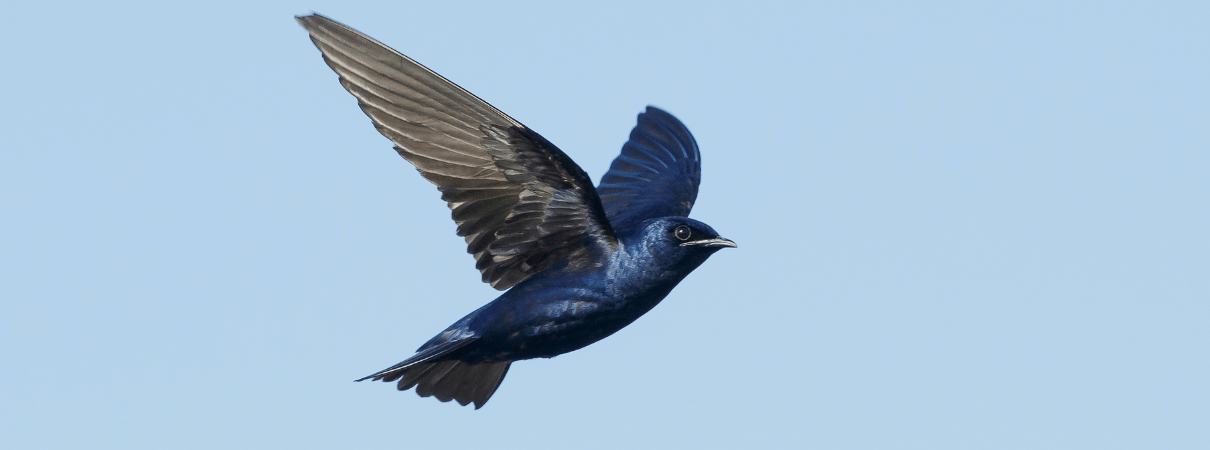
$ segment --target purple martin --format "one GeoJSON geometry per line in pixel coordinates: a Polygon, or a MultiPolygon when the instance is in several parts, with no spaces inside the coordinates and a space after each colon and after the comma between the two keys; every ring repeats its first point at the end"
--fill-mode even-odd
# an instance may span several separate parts
{"type": "Polygon", "coordinates": [[[596,188],[588,175],[562,151],[534,131],[436,73],[370,37],[322,15],[296,16],[339,79],[380,133],[396,145],[395,150],[439,190],[486,283],[505,293],[445,329],[400,363],[358,380],[396,382],[399,391],[415,387],[417,395],[482,407],[494,393],[514,361],[555,356],[580,349],[620,330],[657,305],[678,283],[716,251],[736,245],[705,224],[687,217],[695,200],[700,179],[700,153],[694,138],[683,124],[667,112],[651,106],[638,116],[637,126],[596,188]]]}

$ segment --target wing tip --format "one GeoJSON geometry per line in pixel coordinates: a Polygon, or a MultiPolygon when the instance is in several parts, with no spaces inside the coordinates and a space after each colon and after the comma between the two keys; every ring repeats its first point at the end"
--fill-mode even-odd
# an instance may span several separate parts
{"type": "Polygon", "coordinates": [[[646,106],[644,113],[650,113],[648,114],[663,115],[672,116],[672,114],[661,108],[650,104],[646,106]]]}
{"type": "Polygon", "coordinates": [[[309,25],[313,25],[321,21],[333,21],[329,18],[313,11],[308,14],[295,15],[294,17],[299,23],[305,27],[309,25]]]}

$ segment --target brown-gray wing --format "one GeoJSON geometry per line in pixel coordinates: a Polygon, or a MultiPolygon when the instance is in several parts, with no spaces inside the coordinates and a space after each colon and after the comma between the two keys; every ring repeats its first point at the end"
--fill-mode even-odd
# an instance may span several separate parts
{"type": "Polygon", "coordinates": [[[458,226],[457,235],[464,237],[484,281],[503,291],[561,260],[590,257],[594,251],[615,249],[617,243],[590,177],[564,153],[533,131],[477,97],[402,54],[353,29],[318,14],[297,17],[323,55],[324,60],[338,74],[342,85],[358,99],[360,106],[381,133],[396,144],[397,153],[414,165],[425,178],[437,185],[458,226]]]}

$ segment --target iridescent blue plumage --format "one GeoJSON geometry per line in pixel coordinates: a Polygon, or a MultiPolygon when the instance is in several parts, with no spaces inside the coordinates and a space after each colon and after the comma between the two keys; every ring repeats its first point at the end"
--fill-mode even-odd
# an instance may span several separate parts
{"type": "Polygon", "coordinates": [[[639,225],[647,218],[673,216],[687,217],[696,199],[700,175],[700,154],[696,142],[685,126],[668,112],[649,106],[646,112],[639,115],[638,121],[621,153],[613,162],[597,189],[611,225],[616,231],[639,225]]]}
{"type": "Polygon", "coordinates": [[[513,361],[555,356],[582,348],[620,330],[654,307],[686,276],[719,249],[736,246],[707,225],[687,217],[696,198],[700,174],[700,154],[692,135],[673,115],[649,106],[598,188],[594,188],[588,176],[566,154],[532,130],[416,62],[358,32],[320,15],[297,17],[340,80],[382,134],[396,144],[396,150],[441,191],[486,283],[507,292],[445,329],[403,362],[364,378],[396,383],[401,391],[415,387],[418,394],[480,407],[493,395],[513,361]]]}

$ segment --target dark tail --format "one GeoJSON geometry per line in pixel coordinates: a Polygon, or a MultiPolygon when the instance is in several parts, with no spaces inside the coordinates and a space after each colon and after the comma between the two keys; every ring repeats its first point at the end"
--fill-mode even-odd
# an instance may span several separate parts
{"type": "Polygon", "coordinates": [[[481,408],[494,393],[505,377],[511,362],[469,364],[459,360],[417,364],[403,371],[393,373],[381,380],[388,382],[398,380],[398,389],[402,391],[415,387],[416,393],[422,397],[433,396],[444,403],[453,400],[464,406],[474,402],[476,410],[481,408]]]}
{"type": "Polygon", "coordinates": [[[473,402],[476,410],[481,408],[494,393],[505,377],[511,362],[486,363],[472,364],[457,360],[441,360],[442,356],[446,355],[468,344],[475,338],[443,343],[422,351],[402,362],[384,370],[356,381],[371,379],[375,381],[393,382],[398,380],[398,389],[402,391],[416,386],[416,393],[422,397],[434,396],[443,403],[454,399],[464,406],[473,402]]]}

